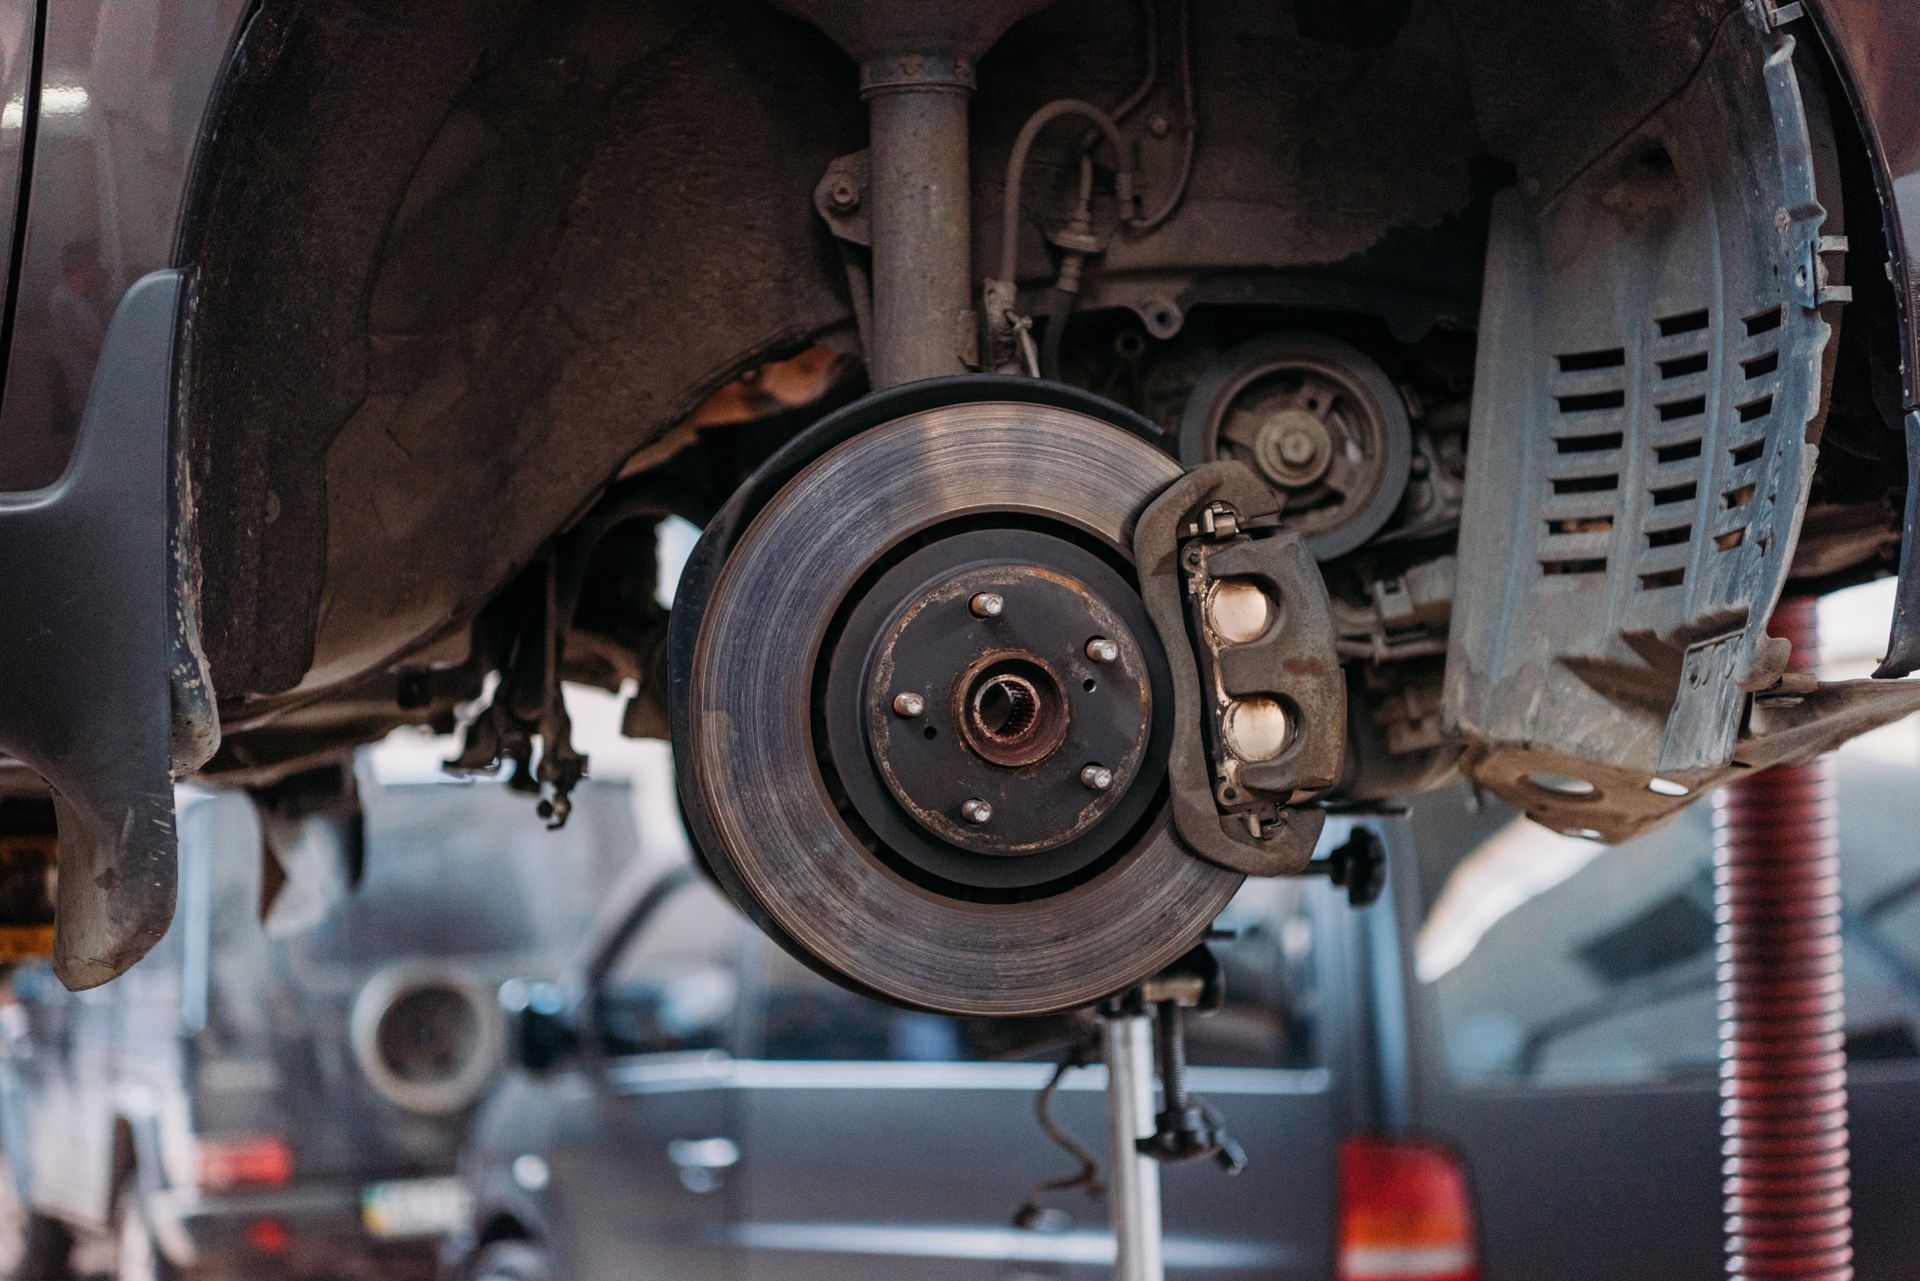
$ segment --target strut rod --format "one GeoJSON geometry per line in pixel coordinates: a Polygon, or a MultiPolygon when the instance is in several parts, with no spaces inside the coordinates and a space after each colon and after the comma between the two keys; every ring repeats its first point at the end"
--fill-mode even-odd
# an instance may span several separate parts
{"type": "Polygon", "coordinates": [[[779,6],[816,25],[859,63],[861,92],[869,107],[874,322],[869,372],[875,390],[914,380],[963,373],[977,364],[977,322],[971,310],[972,254],[968,110],[976,62],[1013,23],[1047,6],[1052,0],[774,0],[779,6]]]}
{"type": "MultiPolygon", "coordinates": [[[[1723,1177],[1729,1275],[1742,1281],[1846,1281],[1853,1276],[1836,795],[1828,761],[1817,759],[1804,764],[1782,765],[1730,784],[1715,797],[1716,885],[1720,970],[1723,1177]]],[[[1810,673],[1819,663],[1816,602],[1804,598],[1782,603],[1771,620],[1772,634],[1791,643],[1793,669],[1810,673]]]]}

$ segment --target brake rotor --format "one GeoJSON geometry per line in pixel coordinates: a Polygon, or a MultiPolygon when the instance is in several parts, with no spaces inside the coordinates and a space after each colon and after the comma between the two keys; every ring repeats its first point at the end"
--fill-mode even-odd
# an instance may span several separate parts
{"type": "Polygon", "coordinates": [[[1192,391],[1182,418],[1180,455],[1189,465],[1223,459],[1247,463],[1280,500],[1283,526],[1300,534],[1318,560],[1329,560],[1353,550],[1384,528],[1405,495],[1412,457],[1411,430],[1406,408],[1392,381],[1370,356],[1343,342],[1317,334],[1289,333],[1259,337],[1225,354],[1192,391]]]}
{"type": "Polygon", "coordinates": [[[721,521],[690,607],[702,611],[681,678],[686,703],[676,710],[683,803],[702,853],[721,885],[795,955],[858,989],[921,1008],[970,1015],[1036,1014],[1086,1005],[1156,972],[1196,943],[1242,878],[1187,853],[1169,831],[1165,782],[1173,703],[1168,663],[1133,582],[1128,550],[1134,517],[1181,469],[1100,402],[1025,383],[981,380],[949,386],[950,403],[929,405],[926,389],[883,401],[902,410],[856,432],[822,423],[834,445],[784,484],[736,538],[721,521]]]}

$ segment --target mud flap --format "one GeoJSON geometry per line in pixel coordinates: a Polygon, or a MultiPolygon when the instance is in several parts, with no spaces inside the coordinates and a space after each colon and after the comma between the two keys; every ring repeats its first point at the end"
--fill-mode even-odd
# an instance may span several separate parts
{"type": "Polygon", "coordinates": [[[0,495],[0,750],[34,770],[54,791],[59,840],[55,965],[61,980],[74,989],[95,986],[122,972],[164,935],[174,908],[176,867],[169,671],[175,637],[170,598],[170,419],[173,335],[181,285],[178,272],[160,272],[138,281],[121,302],[109,329],[73,455],[63,478],[43,490],[0,495]]]}

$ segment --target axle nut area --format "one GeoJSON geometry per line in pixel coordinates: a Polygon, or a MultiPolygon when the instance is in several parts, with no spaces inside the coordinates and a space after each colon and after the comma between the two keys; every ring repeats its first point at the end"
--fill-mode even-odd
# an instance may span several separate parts
{"type": "MultiPolygon", "coordinates": [[[[838,670],[861,681],[858,744],[843,733],[837,755],[861,817],[900,859],[950,881],[1050,880],[1071,875],[1111,842],[1126,839],[1154,797],[1150,786],[1133,796],[1155,727],[1154,677],[1148,666],[1151,625],[1128,584],[1094,553],[1053,535],[1023,530],[978,530],[944,539],[916,551],[871,584],[838,640],[838,670]],[[1013,859],[1029,864],[1018,873],[975,868],[974,864],[1013,859]]],[[[832,724],[852,686],[830,684],[826,714],[832,724]]]]}

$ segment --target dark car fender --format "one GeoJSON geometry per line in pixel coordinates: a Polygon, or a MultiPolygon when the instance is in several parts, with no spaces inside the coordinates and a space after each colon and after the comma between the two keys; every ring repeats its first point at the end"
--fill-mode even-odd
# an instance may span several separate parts
{"type": "Polygon", "coordinates": [[[122,971],[162,937],[172,916],[176,876],[173,796],[173,703],[169,669],[185,603],[172,601],[170,557],[174,494],[170,441],[174,336],[183,280],[179,271],[161,271],[139,280],[122,301],[110,326],[72,458],[59,481],[41,490],[0,496],[0,614],[13,621],[0,632],[0,749],[32,768],[54,790],[60,837],[56,970],[70,988],[94,987],[122,971]]]}

